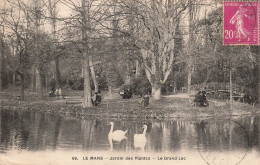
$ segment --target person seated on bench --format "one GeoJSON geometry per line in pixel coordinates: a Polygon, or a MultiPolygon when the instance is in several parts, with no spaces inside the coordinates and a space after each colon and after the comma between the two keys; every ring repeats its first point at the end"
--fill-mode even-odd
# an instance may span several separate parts
{"type": "Polygon", "coordinates": [[[101,93],[99,92],[97,93],[96,94],[96,101],[97,103],[101,103],[102,97],[101,98],[101,93]]]}
{"type": "Polygon", "coordinates": [[[144,97],[144,106],[145,108],[148,107],[149,103],[149,99],[150,99],[148,94],[145,94],[144,97]]]}
{"type": "Polygon", "coordinates": [[[95,107],[96,106],[100,103],[101,103],[102,97],[101,99],[101,94],[97,92],[95,92],[93,96],[91,98],[92,103],[95,107]]]}
{"type": "Polygon", "coordinates": [[[50,85],[49,83],[50,87],[49,97],[55,97],[56,96],[55,91],[56,93],[56,82],[54,78],[53,77],[50,81],[50,85]]]}

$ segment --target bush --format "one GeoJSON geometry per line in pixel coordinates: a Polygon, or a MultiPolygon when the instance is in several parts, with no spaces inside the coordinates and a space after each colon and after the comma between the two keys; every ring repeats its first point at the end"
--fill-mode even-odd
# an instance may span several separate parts
{"type": "Polygon", "coordinates": [[[138,95],[151,94],[151,87],[150,82],[146,79],[148,78],[140,77],[138,78],[136,78],[132,79],[130,85],[124,85],[121,89],[120,91],[122,91],[126,89],[130,89],[130,90],[133,94],[138,95]]]}
{"type": "Polygon", "coordinates": [[[172,92],[173,92],[173,84],[171,82],[167,82],[163,84],[161,90],[162,94],[168,94],[172,92]]]}

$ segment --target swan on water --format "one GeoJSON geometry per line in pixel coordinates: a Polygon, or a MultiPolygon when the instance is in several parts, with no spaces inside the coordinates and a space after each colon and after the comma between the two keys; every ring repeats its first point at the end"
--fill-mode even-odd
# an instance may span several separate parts
{"type": "Polygon", "coordinates": [[[134,147],[137,148],[142,148],[140,149],[144,150],[146,143],[147,142],[145,134],[146,134],[147,129],[147,125],[143,125],[142,127],[143,129],[143,133],[141,134],[135,134],[134,137],[134,147]]]}
{"type": "Polygon", "coordinates": [[[127,131],[128,130],[124,131],[120,130],[113,131],[114,125],[113,121],[112,123],[111,121],[110,124],[111,126],[110,131],[108,135],[108,138],[113,140],[116,141],[120,141],[124,139],[126,139],[125,133],[126,135],[127,131]]]}

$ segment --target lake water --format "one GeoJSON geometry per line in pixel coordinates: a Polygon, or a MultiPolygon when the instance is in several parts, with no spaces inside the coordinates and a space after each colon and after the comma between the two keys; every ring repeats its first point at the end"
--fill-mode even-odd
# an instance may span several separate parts
{"type": "Polygon", "coordinates": [[[90,163],[95,164],[157,164],[161,162],[164,164],[193,164],[197,161],[197,164],[249,164],[259,164],[260,156],[260,123],[259,116],[248,116],[227,118],[195,119],[148,120],[133,120],[108,119],[104,118],[96,119],[81,119],[54,114],[38,112],[25,112],[14,110],[9,110],[1,109],[0,114],[0,163],[11,164],[84,164],[90,163]],[[108,134],[110,130],[109,122],[114,121],[114,130],[128,130],[126,135],[127,139],[124,139],[120,142],[108,139],[108,134]],[[143,124],[147,124],[146,141],[138,144],[144,147],[137,147],[135,143],[134,134],[141,134],[143,124]],[[94,159],[103,159],[101,160],[90,160],[91,156],[94,159]],[[122,159],[120,160],[109,160],[111,159],[122,159]]]}

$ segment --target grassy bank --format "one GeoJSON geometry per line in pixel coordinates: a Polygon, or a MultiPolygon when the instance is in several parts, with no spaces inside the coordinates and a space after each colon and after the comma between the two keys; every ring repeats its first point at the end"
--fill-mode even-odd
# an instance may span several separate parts
{"type": "MultiPolygon", "coordinates": [[[[88,108],[83,108],[79,105],[74,105],[66,104],[65,100],[60,100],[54,96],[54,98],[44,97],[43,100],[39,99],[32,93],[28,95],[25,101],[17,101],[15,95],[11,93],[6,93],[6,95],[1,97],[1,107],[5,109],[16,109],[26,111],[38,111],[50,113],[55,113],[64,114],[70,116],[81,117],[85,116],[92,117],[102,117],[125,118],[155,118],[159,119],[170,118],[180,118],[203,117],[217,117],[235,115],[233,116],[244,115],[248,115],[256,113],[259,113],[259,109],[248,104],[237,102],[233,102],[232,109],[228,101],[224,101],[212,100],[209,101],[210,105],[207,107],[194,107],[192,103],[192,98],[170,97],[163,97],[160,101],[155,101],[151,100],[149,106],[146,108],[141,108],[138,102],[137,96],[134,96],[132,99],[124,100],[117,94],[114,94],[113,97],[108,97],[107,95],[103,95],[103,99],[101,104],[97,106],[88,108]]],[[[73,95],[80,95],[79,91],[78,93],[73,93],[73,95]]]]}

